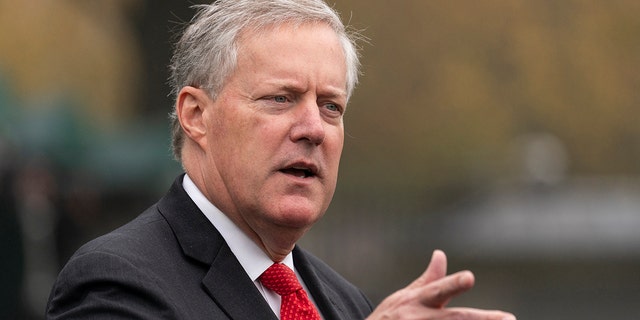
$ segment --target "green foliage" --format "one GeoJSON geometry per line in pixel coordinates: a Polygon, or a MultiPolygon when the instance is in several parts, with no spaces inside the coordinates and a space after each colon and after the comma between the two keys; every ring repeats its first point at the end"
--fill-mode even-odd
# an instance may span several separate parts
{"type": "Polygon", "coordinates": [[[367,186],[379,183],[410,188],[423,188],[511,179],[519,175],[520,157],[513,155],[519,136],[531,133],[551,133],[565,144],[569,157],[571,175],[613,174],[640,175],[640,76],[640,4],[634,1],[471,1],[354,1],[338,2],[338,9],[345,13],[354,12],[350,22],[370,39],[370,44],[363,44],[364,75],[352,101],[346,120],[348,134],[342,181],[367,186]]]}

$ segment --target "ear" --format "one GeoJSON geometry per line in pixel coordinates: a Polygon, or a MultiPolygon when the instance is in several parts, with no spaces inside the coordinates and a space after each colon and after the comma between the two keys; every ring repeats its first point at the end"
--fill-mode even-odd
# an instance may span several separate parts
{"type": "Polygon", "coordinates": [[[186,136],[196,143],[202,148],[204,148],[206,143],[206,124],[204,120],[204,114],[206,106],[211,103],[211,100],[206,93],[201,89],[189,86],[185,86],[179,91],[176,103],[176,113],[182,128],[186,136]]]}

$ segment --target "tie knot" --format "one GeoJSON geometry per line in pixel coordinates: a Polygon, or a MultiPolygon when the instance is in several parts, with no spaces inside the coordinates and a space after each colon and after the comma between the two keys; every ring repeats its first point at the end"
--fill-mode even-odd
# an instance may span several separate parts
{"type": "Polygon", "coordinates": [[[290,294],[302,289],[301,285],[298,280],[294,272],[290,268],[283,264],[279,263],[275,263],[269,267],[259,278],[262,284],[267,288],[275,292],[279,295],[282,296],[290,294]]]}

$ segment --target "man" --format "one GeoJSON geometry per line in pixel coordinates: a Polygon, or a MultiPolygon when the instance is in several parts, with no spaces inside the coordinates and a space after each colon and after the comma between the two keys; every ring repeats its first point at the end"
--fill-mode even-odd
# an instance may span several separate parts
{"type": "Polygon", "coordinates": [[[321,0],[220,0],[209,6],[203,6],[177,44],[172,64],[172,78],[176,100],[173,116],[174,151],[187,173],[178,178],[165,197],[130,223],[87,244],[74,255],[62,271],[52,291],[47,312],[48,319],[77,318],[200,319],[294,319],[289,313],[305,313],[299,319],[394,319],[413,318],[446,319],[514,319],[510,314],[497,311],[444,308],[452,297],[471,288],[474,280],[470,271],[446,276],[446,258],[442,252],[436,251],[425,273],[409,286],[386,299],[374,310],[364,294],[311,254],[296,246],[297,242],[326,211],[335,189],[343,139],[343,115],[358,74],[358,56],[353,42],[335,12],[321,0]],[[295,293],[283,293],[268,280],[282,283],[284,278],[295,283],[295,293]]]}

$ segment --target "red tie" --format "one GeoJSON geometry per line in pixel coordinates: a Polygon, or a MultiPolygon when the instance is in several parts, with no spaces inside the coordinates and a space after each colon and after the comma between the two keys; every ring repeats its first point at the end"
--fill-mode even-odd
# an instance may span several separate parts
{"type": "Polygon", "coordinates": [[[320,320],[320,316],[299,282],[294,272],[284,264],[278,263],[274,263],[259,278],[262,284],[267,288],[275,292],[281,296],[281,303],[280,314],[281,320],[320,320]]]}

